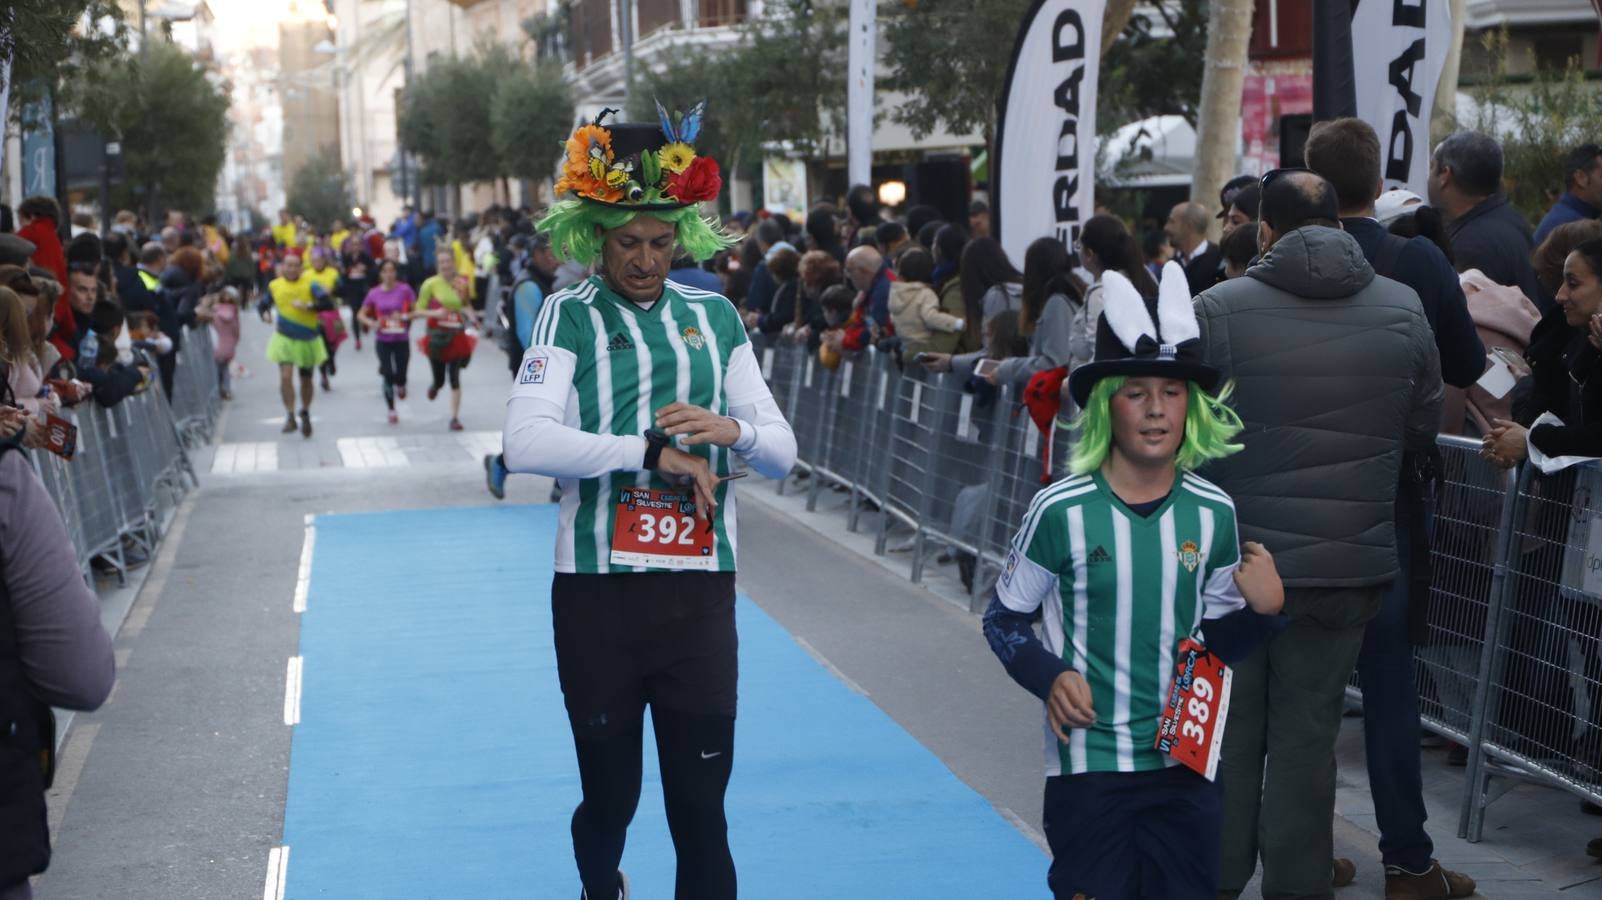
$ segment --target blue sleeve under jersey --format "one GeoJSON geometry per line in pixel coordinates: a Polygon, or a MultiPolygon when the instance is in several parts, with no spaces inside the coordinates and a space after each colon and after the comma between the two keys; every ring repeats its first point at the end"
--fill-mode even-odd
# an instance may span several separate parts
{"type": "Polygon", "coordinates": [[[514,312],[515,320],[513,324],[517,338],[524,349],[530,346],[535,322],[544,301],[544,295],[538,284],[531,280],[525,280],[514,290],[514,312]]]}

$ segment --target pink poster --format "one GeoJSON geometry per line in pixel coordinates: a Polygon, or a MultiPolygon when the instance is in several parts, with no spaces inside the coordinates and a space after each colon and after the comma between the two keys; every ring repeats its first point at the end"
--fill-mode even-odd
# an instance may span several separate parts
{"type": "Polygon", "coordinates": [[[1312,75],[1308,63],[1253,65],[1246,75],[1243,87],[1241,120],[1243,152],[1241,171],[1247,174],[1261,175],[1279,165],[1279,122],[1282,115],[1312,112],[1312,75]]]}

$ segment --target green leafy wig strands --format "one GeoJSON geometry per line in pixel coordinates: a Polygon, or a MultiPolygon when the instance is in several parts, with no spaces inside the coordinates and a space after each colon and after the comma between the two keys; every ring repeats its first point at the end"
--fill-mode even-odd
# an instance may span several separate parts
{"type": "Polygon", "coordinates": [[[608,207],[578,199],[557,202],[537,227],[550,236],[554,254],[561,259],[590,264],[601,255],[603,239],[600,233],[621,227],[639,215],[648,215],[675,226],[677,243],[699,263],[736,244],[736,240],[715,227],[715,222],[701,218],[695,206],[666,210],[636,210],[608,207]]]}
{"type": "MultiPolygon", "coordinates": [[[[1242,444],[1230,442],[1244,427],[1239,417],[1226,403],[1233,386],[1227,382],[1216,396],[1209,395],[1193,382],[1189,382],[1184,434],[1177,452],[1176,465],[1180,470],[1191,471],[1212,460],[1225,457],[1243,449],[1242,444]]],[[[1079,433],[1070,457],[1069,468],[1073,475],[1081,475],[1099,469],[1110,451],[1112,442],[1110,399],[1128,381],[1126,376],[1111,376],[1098,381],[1091,390],[1087,405],[1070,427],[1079,433]]]]}

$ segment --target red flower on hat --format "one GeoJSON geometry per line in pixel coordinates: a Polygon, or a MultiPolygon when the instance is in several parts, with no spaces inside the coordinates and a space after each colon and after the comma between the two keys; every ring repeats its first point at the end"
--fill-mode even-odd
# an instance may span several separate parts
{"type": "Polygon", "coordinates": [[[721,177],[717,162],[709,156],[698,156],[681,172],[671,174],[662,193],[684,204],[691,204],[715,199],[721,191],[721,177]]]}

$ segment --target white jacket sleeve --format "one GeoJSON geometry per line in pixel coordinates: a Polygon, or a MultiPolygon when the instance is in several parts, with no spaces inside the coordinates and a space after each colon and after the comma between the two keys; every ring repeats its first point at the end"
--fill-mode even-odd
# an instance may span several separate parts
{"type": "Polygon", "coordinates": [[[761,475],[771,478],[784,478],[793,466],[797,455],[797,445],[793,431],[777,406],[765,381],[751,345],[746,343],[734,348],[725,377],[725,389],[730,417],[739,423],[741,435],[731,449],[761,475]]]}
{"type": "Polygon", "coordinates": [[[569,350],[551,346],[533,346],[525,353],[508,403],[503,431],[503,458],[509,471],[550,476],[565,479],[595,478],[619,470],[642,470],[647,443],[641,435],[601,435],[584,431],[579,427],[577,398],[572,383],[577,357],[569,350]]]}

